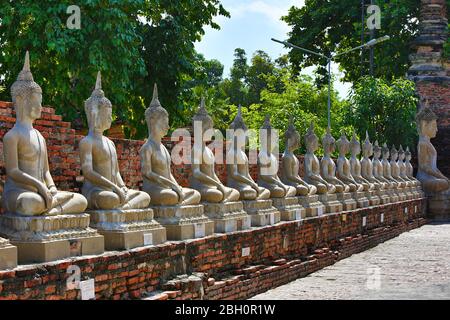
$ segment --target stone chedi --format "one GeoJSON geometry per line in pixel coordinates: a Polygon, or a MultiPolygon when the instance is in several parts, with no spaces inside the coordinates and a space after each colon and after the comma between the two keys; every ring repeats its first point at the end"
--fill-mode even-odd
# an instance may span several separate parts
{"type": "Polygon", "coordinates": [[[397,202],[400,200],[400,196],[401,190],[399,189],[398,182],[392,177],[391,170],[391,165],[389,159],[390,153],[389,148],[388,148],[386,143],[384,143],[382,149],[381,147],[382,154],[382,158],[381,162],[382,166],[382,174],[385,180],[388,184],[390,188],[390,194],[391,202],[397,202]]]}
{"type": "Polygon", "coordinates": [[[148,128],[149,136],[140,150],[141,168],[143,179],[143,191],[147,192],[151,198],[150,203],[155,215],[156,220],[166,228],[168,240],[180,240],[191,239],[211,235],[214,231],[214,223],[204,215],[204,210],[203,206],[199,204],[201,197],[200,193],[193,189],[181,187],[175,179],[171,171],[171,157],[167,149],[161,142],[162,138],[167,134],[169,127],[169,115],[165,108],[163,108],[158,98],[157,87],[155,83],[153,97],[150,106],[145,112],[145,116],[148,128]]]}
{"type": "Polygon", "coordinates": [[[91,226],[97,229],[105,238],[105,247],[109,250],[128,249],[145,245],[158,244],[166,241],[166,231],[153,218],[153,210],[149,208],[150,197],[146,192],[128,189],[125,185],[119,171],[119,165],[115,146],[113,142],[102,134],[111,127],[112,119],[112,103],[106,98],[102,89],[100,72],[99,71],[94,91],[90,98],[85,101],[85,109],[89,130],[88,135],[81,140],[79,146],[81,165],[84,180],[82,191],[88,201],[89,213],[91,217],[91,226]]]}
{"type": "Polygon", "coordinates": [[[239,201],[240,193],[238,190],[225,186],[220,180],[215,172],[215,157],[213,151],[205,144],[212,139],[209,134],[213,131],[213,120],[209,115],[206,109],[205,100],[202,98],[200,106],[193,118],[194,135],[194,146],[191,154],[192,158],[192,174],[190,178],[190,186],[200,192],[205,214],[214,221],[215,227],[215,232],[223,233],[251,228],[251,218],[243,209],[243,203],[239,201]],[[201,136],[196,136],[199,126],[201,136]]]}
{"type": "Polygon", "coordinates": [[[320,163],[316,155],[314,154],[317,150],[319,146],[318,138],[314,131],[314,125],[312,122],[305,136],[305,142],[307,151],[304,160],[304,180],[309,184],[314,185],[317,189],[317,193],[319,196],[319,201],[325,205],[326,211],[328,213],[333,213],[342,211],[343,205],[337,200],[336,187],[323,179],[320,173],[320,163]]]}
{"type": "Polygon", "coordinates": [[[322,203],[318,201],[317,188],[316,186],[306,183],[299,175],[300,163],[297,157],[293,152],[300,147],[301,140],[300,139],[300,135],[295,128],[292,117],[285,133],[285,150],[282,157],[282,162],[281,179],[284,184],[295,187],[297,190],[297,198],[299,202],[306,210],[306,216],[311,217],[321,215],[326,212],[326,208],[322,203]]]}
{"type": "Polygon", "coordinates": [[[450,180],[440,172],[437,166],[437,154],[436,150],[429,139],[435,138],[437,133],[437,117],[429,107],[426,105],[420,109],[416,116],[417,126],[419,135],[418,148],[418,167],[417,178],[421,183],[423,189],[428,199],[428,211],[431,217],[437,219],[447,219],[450,215],[450,180]]]}
{"type": "Polygon", "coordinates": [[[280,213],[276,208],[272,206],[272,200],[270,200],[270,192],[268,189],[258,186],[251,176],[249,170],[249,161],[245,151],[245,147],[247,140],[247,128],[242,117],[241,109],[239,105],[237,114],[229,128],[234,131],[227,157],[227,185],[239,191],[240,193],[240,199],[243,203],[245,211],[250,215],[252,222],[252,226],[258,226],[271,225],[280,221],[280,213]]]}
{"type": "Polygon", "coordinates": [[[357,203],[351,196],[350,191],[350,186],[346,184],[336,177],[336,165],[334,161],[331,157],[331,153],[333,153],[335,149],[335,140],[331,134],[331,130],[329,126],[326,133],[322,139],[322,144],[324,152],[324,155],[321,160],[321,175],[328,183],[333,185],[336,189],[337,200],[341,202],[343,206],[343,210],[346,211],[356,209],[357,203]]]}
{"type": "Polygon", "coordinates": [[[29,54],[27,51],[23,68],[11,89],[12,100],[16,113],[16,122],[14,126],[4,137],[4,156],[6,171],[6,181],[2,198],[3,206],[6,214],[0,216],[0,234],[11,240],[12,244],[18,247],[18,258],[20,263],[43,262],[65,258],[73,255],[98,254],[104,251],[104,238],[89,226],[89,214],[83,213],[88,203],[83,196],[79,194],[57,190],[50,173],[46,143],[44,137],[33,126],[33,122],[41,116],[42,91],[39,85],[35,83],[30,68],[29,54]]]}
{"type": "Polygon", "coordinates": [[[279,162],[277,149],[277,135],[274,131],[271,125],[269,116],[266,116],[264,123],[260,130],[261,145],[261,149],[258,155],[258,184],[270,190],[270,195],[274,206],[281,212],[281,220],[288,221],[295,220],[299,220],[306,217],[306,210],[299,204],[298,199],[294,196],[298,193],[295,187],[284,184],[278,176],[279,162]]]}
{"type": "Polygon", "coordinates": [[[366,131],[366,138],[362,146],[363,156],[362,160],[360,161],[361,167],[361,176],[368,181],[371,186],[369,190],[370,194],[368,194],[369,199],[371,205],[385,204],[389,202],[389,196],[384,193],[383,187],[383,183],[374,177],[373,172],[373,164],[370,158],[373,154],[373,146],[370,141],[368,133],[366,131]]]}
{"type": "Polygon", "coordinates": [[[406,191],[407,184],[400,176],[400,169],[397,162],[398,158],[398,152],[394,145],[391,148],[390,155],[390,159],[389,163],[391,168],[391,175],[393,179],[397,182],[397,188],[400,202],[401,201],[407,200],[407,189],[406,191]]]}

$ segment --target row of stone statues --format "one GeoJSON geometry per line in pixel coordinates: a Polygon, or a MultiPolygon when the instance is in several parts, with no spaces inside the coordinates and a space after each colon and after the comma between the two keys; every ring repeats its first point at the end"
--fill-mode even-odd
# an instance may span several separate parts
{"type": "MultiPolygon", "coordinates": [[[[268,131],[267,144],[263,146],[258,156],[258,180],[254,181],[249,172],[249,162],[244,148],[233,141],[231,150],[234,161],[227,164],[227,185],[222,183],[214,169],[214,154],[203,140],[199,145],[194,144],[190,188],[181,187],[171,173],[171,156],[161,141],[169,129],[169,115],[159,102],[156,85],[150,106],[145,113],[150,135],[140,151],[143,180],[143,191],[128,189],[120,175],[118,159],[114,143],[102,134],[111,127],[112,105],[102,89],[100,72],[92,96],[84,103],[89,129],[88,135],[78,144],[84,181],[81,194],[57,190],[49,171],[48,155],[44,138],[33,126],[33,122],[41,116],[42,89],[34,82],[27,52],[23,69],[11,89],[12,99],[16,113],[16,124],[3,138],[5,164],[7,177],[2,198],[3,207],[6,213],[0,217],[0,233],[19,247],[19,260],[28,262],[55,259],[74,254],[93,254],[102,252],[104,243],[107,249],[126,249],[138,246],[164,242],[166,238],[178,240],[208,235],[214,232],[227,232],[275,223],[281,220],[296,220],[306,217],[421,197],[420,184],[413,176],[409,150],[380,148],[377,142],[372,146],[368,136],[363,144],[363,160],[357,159],[362,148],[355,135],[349,142],[344,133],[337,142],[339,157],[336,163],[331,157],[336,143],[329,129],[322,140],[324,155],[320,162],[314,153],[320,145],[312,123],[305,136],[306,150],[303,180],[299,175],[300,163],[294,152],[300,145],[300,136],[291,121],[285,135],[286,149],[282,157],[282,169],[279,176],[276,170],[271,173],[267,168],[278,168],[279,157],[271,143],[273,129],[267,116],[262,128],[268,131]],[[346,156],[351,151],[350,161],[346,156]]],[[[213,127],[213,119],[209,116],[203,100],[192,121],[201,122],[203,133],[213,127]]],[[[247,130],[240,109],[230,128],[247,130]]]]}

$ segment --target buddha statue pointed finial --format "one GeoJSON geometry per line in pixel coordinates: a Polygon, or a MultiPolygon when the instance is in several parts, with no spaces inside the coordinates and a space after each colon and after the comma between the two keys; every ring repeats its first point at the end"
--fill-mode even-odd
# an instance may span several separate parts
{"type": "Polygon", "coordinates": [[[168,119],[169,115],[167,111],[161,104],[158,98],[158,92],[157,85],[155,82],[152,100],[149,107],[147,108],[145,112],[145,116],[149,132],[150,135],[151,131],[151,125],[156,123],[161,119],[168,119]]]}
{"type": "Polygon", "coordinates": [[[264,122],[262,127],[261,128],[261,129],[272,130],[272,127],[270,119],[270,115],[268,114],[266,114],[264,122]]]}
{"type": "Polygon", "coordinates": [[[328,150],[327,146],[333,145],[335,144],[335,140],[333,136],[331,134],[331,129],[329,125],[327,128],[326,134],[323,136],[322,140],[322,144],[325,150],[327,148],[328,150]]]}
{"type": "Polygon", "coordinates": [[[97,74],[96,82],[94,90],[91,95],[91,97],[100,97],[100,98],[105,96],[104,92],[102,89],[102,82],[101,73],[99,70],[97,74]]]}
{"type": "Polygon", "coordinates": [[[357,138],[355,131],[353,131],[352,140],[351,139],[351,144],[359,145],[360,144],[357,138]]]}
{"type": "Polygon", "coordinates": [[[88,125],[91,130],[95,128],[97,124],[97,120],[96,120],[98,112],[98,108],[101,107],[112,108],[112,104],[110,100],[106,97],[104,92],[102,89],[102,83],[101,72],[99,71],[97,75],[95,87],[91,95],[85,102],[85,111],[88,123],[88,125]]]}
{"type": "Polygon", "coordinates": [[[12,101],[14,105],[17,114],[20,116],[22,110],[18,110],[17,100],[18,98],[27,99],[30,97],[33,92],[37,93],[42,94],[42,90],[40,86],[35,82],[33,76],[31,72],[30,63],[30,58],[28,50],[25,55],[24,65],[18,76],[16,80],[11,87],[11,91],[12,101]]]}
{"type": "Polygon", "coordinates": [[[294,118],[292,115],[290,118],[288,127],[285,133],[285,138],[286,142],[291,138],[295,136],[299,139],[299,143],[300,141],[300,136],[295,127],[294,122],[294,118]]]}
{"type": "MultiPolygon", "coordinates": [[[[349,141],[344,131],[342,131],[341,134],[340,138],[336,141],[336,144],[338,148],[338,150],[343,150],[348,151],[349,141]]],[[[346,151],[345,153],[347,153],[346,151]]]]}
{"type": "Polygon", "coordinates": [[[213,120],[209,114],[206,108],[206,102],[205,97],[202,97],[201,100],[199,107],[196,113],[193,118],[193,122],[202,122],[203,130],[204,131],[208,129],[212,129],[214,124],[213,120]]]}
{"type": "Polygon", "coordinates": [[[246,125],[242,116],[242,108],[240,104],[238,107],[238,110],[235,118],[231,124],[230,127],[231,129],[236,130],[241,129],[245,131],[248,129],[246,125]]]}
{"type": "Polygon", "coordinates": [[[405,155],[408,156],[408,155],[411,156],[411,152],[409,148],[409,146],[407,146],[405,151],[405,155]]]}
{"type": "Polygon", "coordinates": [[[158,91],[157,85],[155,82],[154,86],[152,100],[150,104],[150,108],[154,107],[152,108],[162,107],[160,101],[159,102],[158,91]]]}
{"type": "Polygon", "coordinates": [[[404,150],[401,144],[398,151],[400,153],[404,153],[404,150]]]}
{"type": "Polygon", "coordinates": [[[370,139],[368,132],[367,130],[366,132],[366,137],[364,142],[366,145],[371,144],[370,139]]]}
{"type": "Polygon", "coordinates": [[[385,153],[389,153],[389,149],[386,142],[385,142],[382,147],[382,152],[385,153]]]}
{"type": "Polygon", "coordinates": [[[391,150],[390,151],[391,155],[396,154],[398,154],[398,152],[395,146],[396,145],[392,145],[391,150]]]}
{"type": "Polygon", "coordinates": [[[315,135],[314,124],[314,123],[312,120],[305,136],[305,138],[309,137],[310,136],[315,135]]]}

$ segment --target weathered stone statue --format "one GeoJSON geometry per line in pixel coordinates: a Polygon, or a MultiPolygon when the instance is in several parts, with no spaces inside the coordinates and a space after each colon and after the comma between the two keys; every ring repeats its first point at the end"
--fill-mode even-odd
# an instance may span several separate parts
{"type": "Polygon", "coordinates": [[[382,171],[383,176],[388,182],[391,187],[391,192],[390,196],[392,202],[397,202],[401,200],[400,195],[401,191],[399,188],[399,184],[392,176],[391,169],[391,165],[389,161],[390,152],[388,147],[386,143],[384,143],[382,149],[382,162],[381,160],[383,170],[382,171]]]}
{"type": "Polygon", "coordinates": [[[405,160],[406,174],[409,179],[414,182],[413,189],[413,193],[417,199],[425,197],[425,195],[422,189],[420,181],[415,178],[414,175],[414,170],[412,165],[410,161],[412,156],[408,146],[405,152],[405,160]]]}
{"type": "Polygon", "coordinates": [[[356,136],[355,132],[353,132],[352,141],[351,139],[350,146],[351,155],[350,162],[350,172],[355,182],[361,186],[357,192],[353,194],[354,199],[358,202],[358,207],[366,207],[374,203],[374,201],[377,202],[377,198],[373,199],[372,191],[374,187],[371,183],[362,176],[361,171],[361,163],[359,157],[361,150],[361,145],[356,136]]]}
{"type": "Polygon", "coordinates": [[[334,161],[331,157],[331,153],[333,153],[335,149],[335,140],[331,134],[331,129],[329,126],[326,133],[322,139],[322,144],[324,151],[324,155],[321,160],[321,175],[328,183],[333,184],[336,188],[337,200],[343,204],[343,210],[346,211],[356,209],[357,205],[356,201],[352,199],[350,192],[350,187],[336,177],[336,165],[334,161]]]}
{"type": "Polygon", "coordinates": [[[401,144],[398,151],[398,156],[397,165],[399,172],[399,176],[405,183],[405,191],[407,199],[407,200],[411,200],[415,198],[415,194],[413,192],[413,188],[415,185],[415,183],[407,177],[406,172],[406,165],[404,161],[405,157],[405,152],[401,144]]]}
{"type": "Polygon", "coordinates": [[[384,177],[384,171],[382,162],[380,161],[380,157],[382,153],[382,149],[379,145],[377,140],[375,143],[373,150],[374,151],[373,156],[372,162],[373,166],[373,175],[376,180],[380,182],[382,186],[383,194],[389,197],[389,202],[397,202],[398,198],[393,191],[393,187],[392,182],[384,177]]]}
{"type": "Polygon", "coordinates": [[[205,106],[205,101],[203,97],[200,106],[193,118],[194,133],[197,126],[201,126],[201,137],[194,136],[194,146],[192,152],[192,175],[190,178],[190,186],[200,192],[202,204],[204,205],[206,215],[215,222],[215,232],[228,232],[250,228],[251,223],[251,219],[243,209],[243,203],[239,201],[240,195],[238,190],[225,186],[218,177],[215,172],[215,157],[213,152],[206,144],[209,139],[205,133],[213,129],[213,120],[209,115],[205,106]]]}
{"type": "Polygon", "coordinates": [[[95,88],[89,99],[85,101],[85,111],[88,122],[89,130],[88,135],[81,140],[79,146],[81,165],[84,180],[82,192],[88,200],[91,218],[91,225],[99,230],[105,237],[105,243],[107,250],[128,249],[139,246],[161,243],[166,240],[165,230],[153,218],[153,210],[148,208],[150,201],[150,196],[144,192],[127,188],[120,174],[118,159],[114,143],[102,134],[111,127],[112,119],[112,105],[110,101],[105,95],[102,89],[100,72],[98,72],[95,88]],[[133,232],[137,232],[138,236],[134,236],[133,232]]]}
{"type": "Polygon", "coordinates": [[[262,143],[260,152],[258,156],[258,168],[259,172],[258,179],[258,184],[270,190],[272,200],[274,205],[281,213],[281,220],[298,220],[305,217],[306,212],[304,208],[298,204],[298,199],[295,198],[297,191],[295,187],[284,184],[278,176],[277,173],[279,167],[278,160],[278,154],[275,153],[276,145],[272,142],[274,132],[270,122],[270,117],[266,116],[264,123],[260,131],[261,139],[262,143]]]}
{"type": "Polygon", "coordinates": [[[314,131],[314,125],[312,122],[305,136],[305,141],[307,152],[305,155],[304,166],[305,175],[304,180],[309,184],[316,186],[319,197],[319,201],[325,205],[327,213],[341,212],[344,206],[337,199],[335,186],[327,182],[320,174],[320,163],[315,153],[319,147],[318,142],[318,138],[314,131]]]}
{"type": "Polygon", "coordinates": [[[390,152],[390,162],[389,162],[391,169],[391,175],[393,179],[397,182],[397,189],[399,197],[399,200],[402,201],[407,200],[406,187],[406,183],[400,176],[400,169],[397,162],[398,156],[398,152],[394,145],[393,145],[390,152]]]}
{"type": "Polygon", "coordinates": [[[373,154],[373,146],[370,141],[368,133],[366,131],[366,138],[363,145],[362,149],[363,153],[363,158],[361,161],[361,176],[368,181],[369,185],[370,185],[368,194],[366,191],[366,194],[369,199],[371,205],[375,205],[384,204],[389,202],[389,197],[383,193],[383,183],[375,178],[373,174],[373,164],[370,158],[373,154]]]}
{"type": "Polygon", "coordinates": [[[326,212],[326,209],[324,205],[318,201],[317,188],[316,186],[306,183],[299,175],[300,163],[297,157],[293,152],[300,147],[301,140],[300,139],[300,135],[295,128],[293,122],[293,118],[291,118],[288,128],[285,134],[285,150],[282,157],[282,162],[283,164],[281,174],[281,179],[284,184],[295,187],[297,190],[297,195],[299,202],[306,210],[306,216],[309,217],[320,215],[326,212]]]}
{"type": "Polygon", "coordinates": [[[41,116],[42,91],[39,85],[35,83],[30,68],[29,54],[27,51],[23,68],[16,81],[11,88],[12,99],[16,113],[16,122],[13,128],[7,132],[3,139],[6,174],[6,181],[2,198],[3,207],[7,214],[0,217],[0,233],[8,238],[19,249],[19,262],[40,262],[63,258],[70,256],[69,238],[83,242],[83,248],[79,254],[91,254],[103,252],[103,237],[99,236],[95,230],[89,228],[89,216],[83,213],[87,205],[87,201],[82,195],[70,192],[61,191],[57,189],[50,173],[46,143],[40,132],[33,128],[33,122],[41,116]],[[63,225],[63,221],[71,222],[63,225]],[[90,248],[88,242],[92,244],[90,248]]]}
{"type": "Polygon", "coordinates": [[[280,214],[278,210],[272,206],[272,200],[270,200],[270,190],[259,186],[253,179],[250,174],[249,167],[249,161],[245,151],[245,147],[247,139],[247,128],[242,117],[241,110],[241,106],[239,106],[237,115],[229,128],[234,132],[228,153],[227,166],[227,185],[239,191],[240,195],[240,200],[242,200],[244,205],[244,210],[251,216],[252,222],[252,226],[261,226],[274,224],[280,221],[280,214]]]}
{"type": "Polygon", "coordinates": [[[435,218],[448,218],[450,211],[450,181],[447,177],[443,175],[437,167],[437,151],[429,140],[437,136],[437,117],[426,104],[418,113],[416,118],[419,136],[418,149],[418,166],[417,179],[420,181],[428,199],[428,210],[431,216],[435,218]]]}
{"type": "Polygon", "coordinates": [[[154,211],[156,219],[159,222],[166,228],[168,240],[182,240],[189,239],[211,235],[214,231],[214,223],[203,214],[203,206],[199,205],[201,198],[200,193],[196,190],[180,186],[174,177],[171,170],[171,157],[169,152],[161,141],[163,137],[167,134],[169,127],[169,114],[161,105],[158,98],[158,93],[156,83],[154,87],[153,97],[150,106],[145,113],[148,128],[149,136],[140,150],[141,166],[141,170],[143,177],[143,191],[147,192],[151,198],[150,202],[154,211]]]}
{"type": "Polygon", "coordinates": [[[337,178],[346,185],[347,185],[350,192],[362,191],[363,186],[357,183],[351,174],[350,161],[345,157],[349,151],[350,147],[350,144],[344,132],[341,136],[336,143],[339,152],[339,156],[336,163],[337,164],[336,175],[337,178]]]}

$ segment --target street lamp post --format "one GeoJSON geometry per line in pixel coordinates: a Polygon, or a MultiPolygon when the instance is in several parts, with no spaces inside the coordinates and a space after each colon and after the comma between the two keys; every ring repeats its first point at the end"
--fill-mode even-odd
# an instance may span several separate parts
{"type": "Polygon", "coordinates": [[[328,74],[328,126],[331,127],[331,63],[335,58],[349,53],[354,51],[368,47],[372,47],[377,44],[390,39],[390,36],[384,36],[377,39],[373,39],[366,43],[362,45],[348,50],[344,52],[329,56],[329,57],[323,54],[316,52],[312,51],[308,49],[297,46],[289,42],[277,40],[273,38],[271,40],[285,45],[285,46],[300,50],[305,52],[319,56],[327,60],[328,74]]]}

